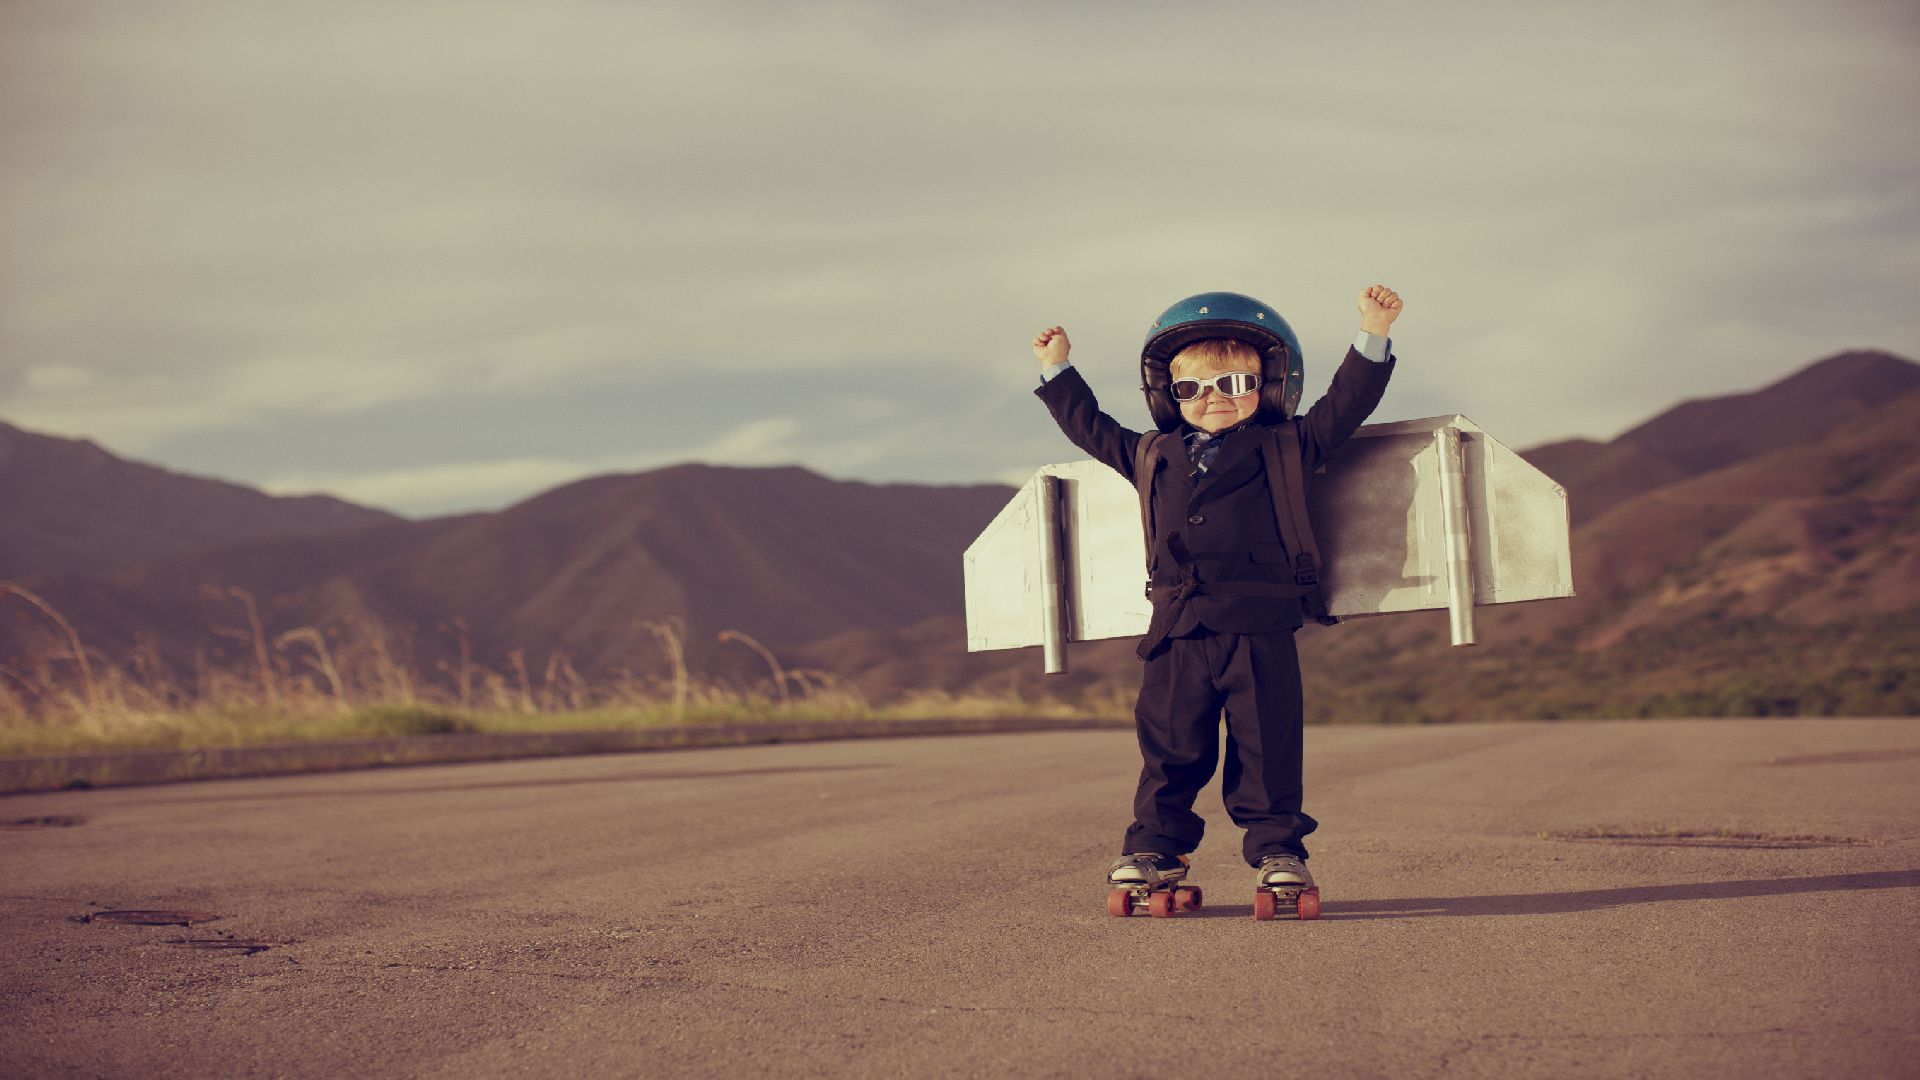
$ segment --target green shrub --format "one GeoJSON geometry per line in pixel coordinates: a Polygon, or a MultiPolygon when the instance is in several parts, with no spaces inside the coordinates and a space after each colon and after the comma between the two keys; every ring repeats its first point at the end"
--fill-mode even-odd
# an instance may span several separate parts
{"type": "Polygon", "coordinates": [[[364,706],[354,711],[348,725],[361,730],[370,736],[402,736],[469,733],[481,731],[482,727],[469,716],[456,710],[432,706],[387,704],[364,706]]]}

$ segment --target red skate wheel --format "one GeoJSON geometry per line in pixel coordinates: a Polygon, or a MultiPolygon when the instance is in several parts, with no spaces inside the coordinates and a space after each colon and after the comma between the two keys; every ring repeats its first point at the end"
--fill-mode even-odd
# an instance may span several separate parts
{"type": "Polygon", "coordinates": [[[1129,917],[1132,913],[1132,898],[1130,890],[1122,888],[1110,889],[1107,905],[1107,909],[1110,916],[1121,917],[1129,917]]]}
{"type": "Polygon", "coordinates": [[[1178,911],[1196,911],[1201,909],[1203,900],[1202,890],[1198,887],[1182,887],[1175,890],[1175,906],[1178,911]]]}
{"type": "Polygon", "coordinates": [[[1303,890],[1299,896],[1297,903],[1297,915],[1300,920],[1317,920],[1320,916],[1320,897],[1317,887],[1303,890]]]}
{"type": "Polygon", "coordinates": [[[1157,890],[1150,894],[1148,902],[1148,911],[1150,916],[1157,918],[1170,918],[1175,914],[1174,897],[1169,890],[1157,890]]]}
{"type": "Polygon", "coordinates": [[[1273,893],[1265,889],[1256,890],[1253,907],[1253,916],[1255,920],[1265,921],[1274,919],[1277,914],[1277,899],[1273,893]]]}

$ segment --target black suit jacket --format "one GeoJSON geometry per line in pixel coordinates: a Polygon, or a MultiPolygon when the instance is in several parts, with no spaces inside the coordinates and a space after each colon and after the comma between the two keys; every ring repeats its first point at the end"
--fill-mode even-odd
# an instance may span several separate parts
{"type": "MultiPolygon", "coordinates": [[[[1179,532],[1201,581],[1240,580],[1292,584],[1292,562],[1278,532],[1259,441],[1272,437],[1270,425],[1249,421],[1225,433],[1210,470],[1200,474],[1191,462],[1182,437],[1187,428],[1159,441],[1153,451],[1159,465],[1152,495],[1156,536],[1148,538],[1150,560],[1154,566],[1171,567],[1176,563],[1168,549],[1168,536],[1179,532]]],[[[1367,419],[1382,397],[1396,361],[1374,363],[1350,348],[1325,395],[1309,409],[1298,426],[1304,467],[1309,477],[1367,419]]],[[[1100,410],[1094,394],[1076,370],[1070,368],[1044,383],[1036,392],[1066,436],[1081,449],[1135,484],[1135,454],[1142,434],[1126,428],[1100,410]]],[[[1199,594],[1189,600],[1173,634],[1186,634],[1202,626],[1223,632],[1250,633],[1296,628],[1304,621],[1298,601],[1199,594]]]]}

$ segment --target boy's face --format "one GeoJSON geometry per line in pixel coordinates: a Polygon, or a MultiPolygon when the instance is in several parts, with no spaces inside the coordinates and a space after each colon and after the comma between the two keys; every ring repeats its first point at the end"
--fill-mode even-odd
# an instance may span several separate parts
{"type": "MultiPolygon", "coordinates": [[[[1220,395],[1216,389],[1208,385],[1193,399],[1177,403],[1183,418],[1194,427],[1211,433],[1220,431],[1252,416],[1258,408],[1260,397],[1258,392],[1231,398],[1220,395]]],[[[1257,374],[1259,367],[1229,361],[1211,363],[1182,354],[1175,356],[1168,368],[1173,379],[1188,378],[1210,379],[1223,372],[1233,370],[1249,370],[1257,374]]]]}

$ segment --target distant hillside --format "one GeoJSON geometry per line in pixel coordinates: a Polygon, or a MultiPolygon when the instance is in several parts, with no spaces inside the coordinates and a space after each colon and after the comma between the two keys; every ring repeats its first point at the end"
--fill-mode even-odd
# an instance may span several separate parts
{"type": "Polygon", "coordinates": [[[1815,363],[1786,379],[1750,393],[1683,402],[1606,443],[1578,438],[1525,450],[1523,455],[1570,490],[1570,513],[1576,525],[1594,519],[1632,496],[1769,451],[1822,436],[1893,399],[1920,388],[1920,364],[1884,352],[1870,350],[1841,353],[1815,363]]]}
{"type": "Polygon", "coordinates": [[[119,458],[91,442],[40,435],[0,422],[0,581],[64,572],[97,575],[160,558],[259,539],[332,534],[400,520],[393,515],[324,496],[276,497],[233,483],[184,475],[119,458]]]}
{"type": "MultiPolygon", "coordinates": [[[[1004,486],[945,487],[837,482],[800,468],[738,468],[686,465],[641,474],[598,477],[567,485],[498,512],[382,526],[339,537],[265,541],[181,556],[124,572],[110,582],[70,573],[32,583],[104,652],[125,655],[142,636],[154,640],[169,663],[186,664],[195,646],[245,658],[246,647],[208,635],[209,625],[244,626],[234,586],[257,597],[269,634],[305,625],[335,629],[348,649],[382,627],[395,633],[387,648],[427,672],[457,661],[459,619],[475,662],[499,671],[516,648],[537,669],[559,653],[581,672],[660,671],[665,655],[644,622],[684,619],[690,661],[703,662],[716,652],[759,665],[740,645],[718,647],[717,632],[737,629],[781,650],[855,629],[885,633],[961,609],[961,551],[1012,493],[1004,486]]],[[[0,625],[0,660],[46,644],[44,627],[0,625]]]]}
{"type": "Polygon", "coordinates": [[[1575,550],[1586,554],[1575,570],[1581,596],[1553,610],[1550,623],[1579,628],[1582,641],[1603,646],[1644,627],[1724,617],[1771,617],[1810,625],[1901,611],[1920,603],[1920,391],[1890,400],[1815,439],[1761,454],[1667,485],[1621,503],[1575,531],[1575,550]]]}

